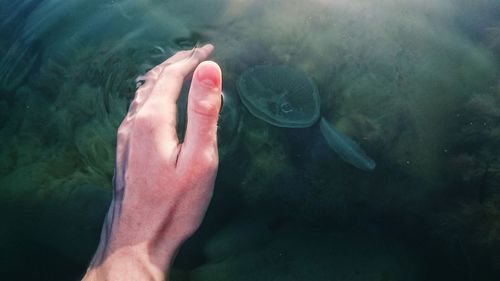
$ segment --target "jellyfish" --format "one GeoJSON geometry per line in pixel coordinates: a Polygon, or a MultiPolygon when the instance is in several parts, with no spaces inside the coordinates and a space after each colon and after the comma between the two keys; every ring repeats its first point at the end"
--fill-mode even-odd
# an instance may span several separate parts
{"type": "Polygon", "coordinates": [[[373,170],[375,168],[376,164],[362,149],[359,144],[352,140],[348,137],[340,132],[332,126],[323,118],[321,118],[320,123],[320,130],[327,143],[329,147],[337,153],[344,161],[349,163],[354,166],[362,170],[369,171],[373,170]]]}
{"type": "Polygon", "coordinates": [[[256,117],[268,123],[278,127],[297,128],[309,127],[319,119],[320,107],[320,98],[315,84],[309,77],[302,73],[286,66],[256,66],[244,72],[239,78],[237,82],[237,89],[243,103],[250,113],[256,117]]]}

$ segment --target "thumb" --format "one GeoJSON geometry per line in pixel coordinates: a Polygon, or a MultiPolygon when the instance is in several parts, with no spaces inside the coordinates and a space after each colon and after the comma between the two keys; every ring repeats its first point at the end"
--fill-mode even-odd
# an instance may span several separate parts
{"type": "Polygon", "coordinates": [[[219,65],[212,61],[204,61],[198,65],[194,72],[188,99],[188,107],[186,132],[181,152],[188,162],[195,161],[199,162],[205,159],[199,158],[205,156],[209,158],[208,160],[213,160],[217,161],[217,124],[221,103],[222,74],[219,65]]]}

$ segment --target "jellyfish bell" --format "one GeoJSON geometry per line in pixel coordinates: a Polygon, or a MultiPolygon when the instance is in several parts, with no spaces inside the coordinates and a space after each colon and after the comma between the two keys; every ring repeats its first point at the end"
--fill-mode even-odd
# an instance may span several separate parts
{"type": "Polygon", "coordinates": [[[302,128],[312,126],[319,118],[320,110],[320,100],[317,88],[313,81],[306,75],[298,71],[286,66],[264,65],[262,66],[256,66],[245,71],[239,78],[237,82],[237,89],[242,102],[251,114],[260,119],[274,126],[292,128],[302,128]]]}

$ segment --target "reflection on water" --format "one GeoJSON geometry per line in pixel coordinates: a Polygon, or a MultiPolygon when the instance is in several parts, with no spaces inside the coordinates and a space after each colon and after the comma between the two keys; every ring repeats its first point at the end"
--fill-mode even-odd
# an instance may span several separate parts
{"type": "Polygon", "coordinates": [[[80,277],[95,247],[103,217],[109,201],[114,158],[115,132],[134,93],[136,78],[177,51],[211,41],[217,48],[212,59],[222,65],[225,95],[219,131],[220,165],[214,200],[201,230],[181,249],[171,280],[500,280],[500,77],[500,3],[495,0],[474,1],[458,0],[384,0],[366,1],[326,0],[298,1],[188,0],[184,1],[136,0],[26,0],[14,1],[0,0],[0,213],[3,224],[0,228],[0,271],[11,279],[69,280],[80,277]],[[318,89],[323,120],[356,142],[378,164],[371,173],[354,168],[329,149],[317,122],[305,128],[279,128],[253,116],[241,101],[236,84],[241,74],[257,65],[285,65],[311,77],[318,89]]]}

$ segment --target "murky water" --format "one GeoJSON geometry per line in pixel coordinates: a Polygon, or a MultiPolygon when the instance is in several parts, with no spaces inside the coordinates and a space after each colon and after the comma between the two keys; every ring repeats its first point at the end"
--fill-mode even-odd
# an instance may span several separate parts
{"type": "MultiPolygon", "coordinates": [[[[0,273],[8,280],[76,280],[81,277],[96,247],[104,214],[109,204],[115,152],[116,130],[135,91],[135,79],[177,51],[209,42],[217,47],[211,59],[222,65],[224,80],[224,105],[219,126],[220,166],[212,203],[201,229],[184,245],[175,262],[171,280],[480,280],[500,280],[500,2],[493,0],[476,1],[456,0],[378,0],[372,1],[322,0],[303,1],[295,0],[175,0],[66,0],[0,1],[0,257],[0,273]],[[277,75],[267,80],[250,72],[263,68],[277,75]],[[315,108],[314,91],[319,98],[319,108],[315,108]]],[[[181,98],[179,121],[184,122],[182,110],[186,100],[181,98]]]]}

